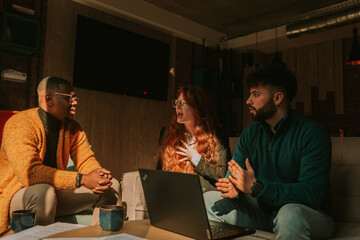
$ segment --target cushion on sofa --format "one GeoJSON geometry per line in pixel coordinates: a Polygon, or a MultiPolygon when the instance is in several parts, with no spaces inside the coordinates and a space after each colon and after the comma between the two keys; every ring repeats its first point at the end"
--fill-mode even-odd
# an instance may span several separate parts
{"type": "Polygon", "coordinates": [[[332,140],[332,163],[330,179],[331,183],[331,188],[330,188],[332,200],[332,205],[336,221],[343,222],[349,222],[360,223],[360,180],[360,138],[356,137],[339,138],[335,137],[332,140]]]}
{"type": "Polygon", "coordinates": [[[127,206],[126,207],[126,220],[135,220],[148,219],[148,215],[147,208],[143,191],[141,183],[140,176],[138,171],[134,171],[132,172],[128,172],[123,175],[121,183],[123,205],[127,206]]]}

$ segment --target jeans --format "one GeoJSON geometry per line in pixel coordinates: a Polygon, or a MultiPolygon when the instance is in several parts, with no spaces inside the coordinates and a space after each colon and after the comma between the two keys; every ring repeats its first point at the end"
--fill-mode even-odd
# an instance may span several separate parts
{"type": "Polygon", "coordinates": [[[277,211],[272,211],[266,212],[260,207],[256,199],[248,195],[240,196],[234,199],[226,198],[222,198],[220,195],[221,193],[217,191],[212,191],[204,193],[204,199],[207,210],[208,218],[215,221],[225,222],[231,224],[254,229],[270,232],[274,232],[277,240],[286,239],[290,239],[294,240],[299,239],[327,239],[332,237],[335,231],[335,223],[333,219],[322,212],[301,204],[290,203],[283,206],[277,211]]]}

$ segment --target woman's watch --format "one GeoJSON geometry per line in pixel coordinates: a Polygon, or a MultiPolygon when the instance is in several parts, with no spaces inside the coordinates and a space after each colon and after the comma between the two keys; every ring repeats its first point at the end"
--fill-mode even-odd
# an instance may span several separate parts
{"type": "Polygon", "coordinates": [[[81,186],[81,182],[83,174],[79,173],[78,172],[76,179],[76,188],[82,187],[81,186]]]}
{"type": "Polygon", "coordinates": [[[251,188],[252,192],[251,191],[251,196],[255,198],[256,197],[260,194],[264,187],[265,186],[261,183],[263,182],[257,181],[255,182],[254,182],[251,188]]]}

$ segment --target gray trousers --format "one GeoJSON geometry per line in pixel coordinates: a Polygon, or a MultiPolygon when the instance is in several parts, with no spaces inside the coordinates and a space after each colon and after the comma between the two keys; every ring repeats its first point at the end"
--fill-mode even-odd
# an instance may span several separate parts
{"type": "Polygon", "coordinates": [[[92,219],[92,225],[99,223],[99,207],[103,205],[116,204],[121,205],[121,199],[119,199],[120,185],[118,181],[113,178],[112,181],[112,185],[104,194],[95,194],[89,189],[83,186],[77,189],[65,190],[57,190],[51,185],[42,183],[22,188],[14,195],[11,201],[9,212],[10,221],[11,223],[11,216],[13,211],[23,209],[36,211],[36,225],[47,225],[53,223],[56,216],[64,216],[78,213],[90,207],[94,208],[92,219]]]}

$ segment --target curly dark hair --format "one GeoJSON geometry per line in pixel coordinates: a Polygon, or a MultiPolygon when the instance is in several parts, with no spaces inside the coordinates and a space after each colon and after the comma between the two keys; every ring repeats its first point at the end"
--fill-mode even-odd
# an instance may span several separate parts
{"type": "Polygon", "coordinates": [[[297,80],[288,68],[284,65],[277,65],[273,64],[268,66],[263,67],[249,74],[246,81],[246,87],[249,89],[261,85],[265,86],[266,85],[270,85],[273,87],[273,91],[280,91],[284,93],[284,98],[287,103],[290,103],[296,94],[297,88],[297,80]]]}

